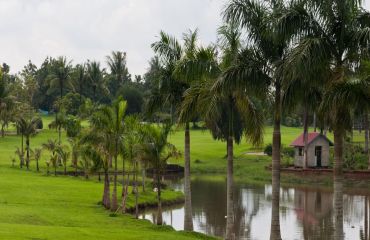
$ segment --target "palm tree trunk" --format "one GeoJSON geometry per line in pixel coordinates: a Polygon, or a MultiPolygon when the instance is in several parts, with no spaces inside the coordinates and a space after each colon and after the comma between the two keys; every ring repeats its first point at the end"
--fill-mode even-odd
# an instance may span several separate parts
{"type": "Polygon", "coordinates": [[[160,179],[161,177],[158,171],[157,176],[157,196],[158,206],[157,221],[157,225],[161,225],[163,224],[162,211],[161,194],[161,181],[160,179]]]}
{"type": "Polygon", "coordinates": [[[39,171],[39,159],[36,159],[36,167],[38,173],[39,171]]]}
{"type": "Polygon", "coordinates": [[[123,190],[122,205],[122,213],[125,213],[126,209],[126,204],[128,195],[128,191],[130,175],[128,172],[127,177],[127,178],[124,185],[123,186],[123,190]]]}
{"type": "Polygon", "coordinates": [[[334,230],[334,240],[343,240],[344,238],[343,225],[343,176],[340,175],[338,176],[335,175],[334,178],[334,230]]]}
{"type": "Polygon", "coordinates": [[[59,145],[61,145],[61,127],[59,124],[58,129],[58,137],[59,145]]]}
{"type": "Polygon", "coordinates": [[[317,117],[316,112],[314,112],[313,117],[313,122],[314,132],[318,131],[317,130],[317,117]]]}
{"type": "Polygon", "coordinates": [[[337,176],[342,175],[343,167],[343,132],[340,130],[334,130],[334,175],[337,176]]]}
{"type": "Polygon", "coordinates": [[[110,185],[109,178],[108,169],[105,169],[104,172],[104,185],[103,200],[103,204],[106,209],[109,209],[110,207],[110,185]]]}
{"type": "MultiPolygon", "coordinates": [[[[118,172],[117,165],[117,152],[114,157],[114,183],[112,196],[112,200],[111,211],[116,211],[118,207],[117,198],[117,178],[118,172]]],[[[117,146],[119,144],[116,144],[116,148],[117,146]]]]}
{"type": "Polygon", "coordinates": [[[234,207],[233,201],[234,197],[233,196],[233,137],[229,136],[227,140],[227,147],[228,151],[227,152],[227,213],[226,234],[226,239],[229,240],[235,239],[234,228],[234,212],[233,205],[234,207]]]}
{"type": "Polygon", "coordinates": [[[30,143],[29,136],[26,136],[26,166],[27,170],[29,170],[30,154],[30,143]]]}
{"type": "Polygon", "coordinates": [[[24,136],[22,132],[21,135],[21,153],[20,164],[20,168],[23,168],[24,162],[24,145],[23,147],[24,141],[24,136]]]}
{"type": "Polygon", "coordinates": [[[280,130],[281,108],[281,87],[279,82],[276,82],[275,87],[275,104],[274,121],[274,125],[272,145],[272,202],[271,227],[270,240],[281,240],[280,223],[279,205],[280,189],[280,162],[281,134],[280,130]]]}
{"type": "Polygon", "coordinates": [[[303,118],[304,125],[304,131],[303,135],[304,141],[304,154],[303,167],[305,170],[308,166],[308,154],[307,156],[308,150],[308,114],[307,109],[305,106],[304,113],[304,120],[303,118]]]}
{"type": "Polygon", "coordinates": [[[123,156],[122,159],[122,164],[123,162],[122,167],[122,188],[121,199],[122,213],[125,213],[125,209],[123,208],[125,195],[125,161],[123,156]]]}
{"type": "Polygon", "coordinates": [[[138,175],[137,168],[137,163],[135,160],[134,167],[135,167],[134,174],[135,174],[134,179],[135,179],[134,182],[135,199],[135,217],[137,220],[139,216],[138,201],[138,190],[137,175],[138,175]]]}
{"type": "Polygon", "coordinates": [[[185,199],[184,212],[185,210],[184,217],[184,230],[187,231],[193,231],[192,210],[191,193],[191,189],[190,168],[190,132],[189,123],[186,123],[185,130],[185,146],[184,157],[185,161],[184,174],[185,177],[184,182],[185,199]]]}
{"type": "Polygon", "coordinates": [[[367,112],[365,112],[364,117],[364,123],[365,137],[365,141],[364,152],[367,153],[369,152],[369,121],[367,112]]]}
{"type": "Polygon", "coordinates": [[[65,162],[64,165],[64,175],[67,175],[67,164],[66,166],[67,162],[65,162]]]}
{"type": "Polygon", "coordinates": [[[146,174],[146,170],[144,164],[142,166],[142,191],[145,192],[145,186],[146,174]]]}

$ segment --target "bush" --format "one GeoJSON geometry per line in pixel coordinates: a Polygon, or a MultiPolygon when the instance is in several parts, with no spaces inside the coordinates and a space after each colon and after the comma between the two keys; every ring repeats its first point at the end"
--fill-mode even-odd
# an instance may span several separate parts
{"type": "Polygon", "coordinates": [[[41,118],[40,117],[37,121],[36,125],[36,129],[43,129],[43,122],[41,118]]]}
{"type": "Polygon", "coordinates": [[[349,143],[345,143],[344,154],[344,168],[353,170],[354,169],[367,169],[368,162],[367,155],[363,153],[363,148],[360,146],[349,143]]]}
{"type": "Polygon", "coordinates": [[[80,133],[81,129],[81,124],[80,120],[76,117],[72,116],[68,116],[66,120],[65,127],[67,136],[70,137],[75,137],[80,133]]]}
{"type": "Polygon", "coordinates": [[[294,158],[295,153],[295,149],[292,147],[283,147],[282,152],[283,156],[287,157],[294,158]]]}
{"type": "Polygon", "coordinates": [[[269,144],[265,146],[264,153],[269,156],[272,156],[272,144],[269,144]]]}

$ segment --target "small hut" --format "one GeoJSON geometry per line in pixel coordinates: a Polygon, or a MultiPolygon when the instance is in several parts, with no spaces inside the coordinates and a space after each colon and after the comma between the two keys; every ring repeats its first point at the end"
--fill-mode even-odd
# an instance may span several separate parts
{"type": "MultiPolygon", "coordinates": [[[[330,146],[333,146],[333,144],[326,136],[316,132],[311,132],[313,133],[308,133],[308,139],[307,143],[308,147],[307,152],[307,167],[329,167],[329,152],[330,146]]],[[[294,140],[291,144],[295,149],[294,166],[297,167],[304,167],[304,137],[302,133],[298,138],[294,140]]]]}

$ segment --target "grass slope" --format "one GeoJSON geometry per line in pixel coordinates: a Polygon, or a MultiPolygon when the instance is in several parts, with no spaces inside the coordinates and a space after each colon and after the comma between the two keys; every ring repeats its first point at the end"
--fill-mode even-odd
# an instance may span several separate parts
{"type": "MultiPolygon", "coordinates": [[[[103,185],[92,181],[85,181],[72,177],[52,177],[16,169],[0,167],[0,239],[201,239],[206,237],[199,234],[176,232],[168,227],[158,227],[144,220],[135,220],[129,215],[118,215],[114,217],[109,217],[109,213],[96,203],[101,199],[103,185]]],[[[140,201],[155,201],[154,194],[143,197],[140,201]]],[[[175,192],[168,191],[163,194],[164,199],[174,197],[175,192]]],[[[133,207],[133,201],[129,200],[128,204],[133,207]]]]}

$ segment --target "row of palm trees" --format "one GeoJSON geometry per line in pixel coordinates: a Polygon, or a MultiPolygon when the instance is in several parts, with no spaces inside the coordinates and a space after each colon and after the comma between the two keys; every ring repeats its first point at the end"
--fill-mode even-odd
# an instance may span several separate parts
{"type": "Polygon", "coordinates": [[[233,142],[238,142],[243,134],[255,144],[260,143],[263,129],[263,114],[259,107],[261,102],[271,101],[273,106],[272,183],[272,196],[271,239],[281,239],[279,217],[280,170],[281,152],[281,116],[284,110],[300,106],[305,110],[304,139],[307,144],[308,122],[308,113],[317,114],[320,124],[334,131],[334,176],[342,175],[344,137],[352,128],[353,112],[360,111],[364,116],[368,116],[370,104],[370,88],[369,73],[359,73],[368,58],[370,43],[370,14],[362,8],[360,1],[351,0],[339,1],[314,0],[300,1],[282,1],[230,0],[222,14],[226,24],[219,29],[219,41],[217,46],[202,47],[197,45],[197,30],[184,34],[183,45],[175,38],[163,32],[160,33],[159,39],[152,47],[161,64],[161,77],[157,86],[152,91],[148,106],[151,111],[160,109],[166,104],[170,106],[173,120],[185,125],[185,230],[192,230],[190,190],[190,137],[188,124],[193,118],[200,117],[204,120],[215,138],[225,140],[227,144],[228,168],[227,172],[228,180],[227,226],[226,239],[232,239],[233,219],[232,204],[233,142]]]}

